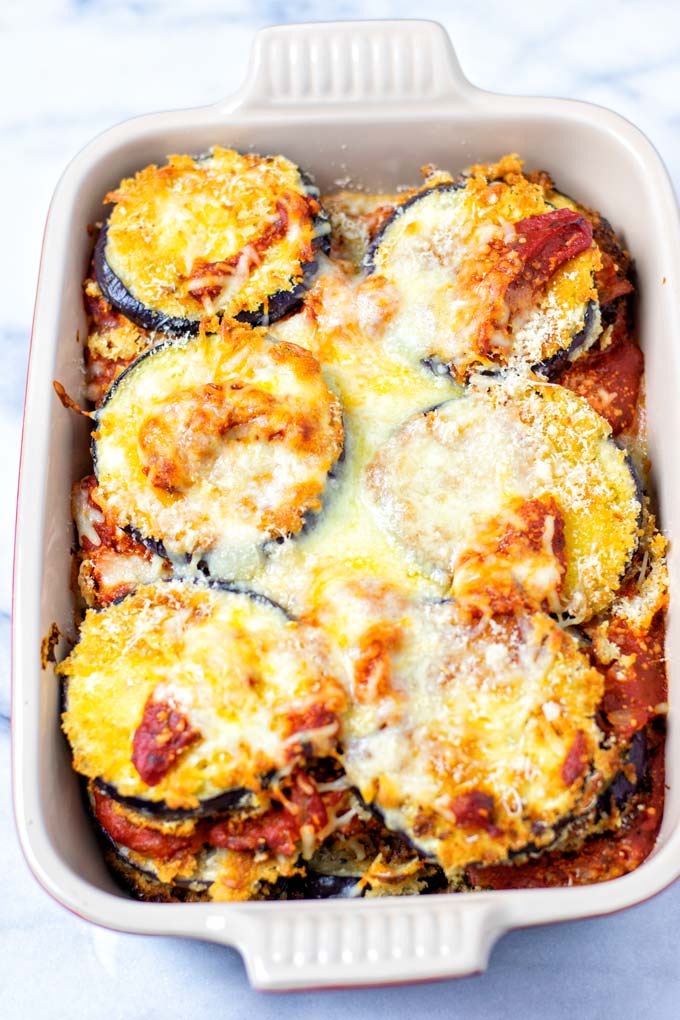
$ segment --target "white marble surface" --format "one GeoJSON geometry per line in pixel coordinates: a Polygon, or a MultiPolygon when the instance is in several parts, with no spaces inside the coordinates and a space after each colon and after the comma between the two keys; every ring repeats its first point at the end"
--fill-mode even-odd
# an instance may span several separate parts
{"type": "Polygon", "coordinates": [[[525,0],[422,0],[417,4],[379,0],[300,0],[295,5],[269,0],[5,0],[0,7],[0,115],[2,236],[0,251],[0,474],[0,799],[0,1016],[6,1020],[96,1016],[106,1020],[197,1018],[373,1016],[383,1011],[395,1017],[538,1018],[597,1017],[605,1013],[627,1019],[644,1011],[662,1019],[680,1016],[680,882],[646,904],[616,916],[507,935],[496,947],[487,974],[455,982],[399,989],[265,996],[250,991],[238,955],[216,946],[112,934],[69,915],[40,889],[23,862],[12,824],[9,790],[9,632],[11,552],[24,374],[42,231],[49,199],[59,174],[72,155],[98,131],[139,112],[211,102],[232,91],[241,80],[253,31],[263,25],[286,21],[421,15],[445,22],[465,71],[474,83],[492,90],[577,97],[610,106],[639,125],[658,147],[678,187],[680,183],[680,9],[672,0],[572,0],[545,5],[525,0]]]}

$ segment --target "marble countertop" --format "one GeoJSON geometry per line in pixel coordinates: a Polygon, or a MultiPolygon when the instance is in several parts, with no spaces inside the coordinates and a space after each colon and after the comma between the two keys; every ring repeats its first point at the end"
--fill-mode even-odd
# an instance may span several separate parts
{"type": "Polygon", "coordinates": [[[213,102],[235,89],[242,79],[254,30],[264,25],[289,21],[361,17],[427,17],[442,21],[450,33],[465,73],[476,84],[492,90],[582,98],[610,107],[636,123],[657,146],[678,188],[680,180],[680,7],[663,0],[573,0],[543,6],[527,0],[507,4],[501,0],[423,0],[416,8],[403,0],[302,0],[291,6],[276,0],[102,0],[6,0],[0,11],[0,125],[3,243],[0,247],[0,532],[0,844],[4,849],[0,880],[0,1015],[8,1020],[98,1016],[105,1020],[195,1017],[305,1018],[345,1014],[359,1018],[388,1012],[393,1017],[539,1018],[596,1017],[605,1011],[624,1019],[652,1009],[657,1018],[677,1017],[680,999],[680,882],[642,905],[615,916],[508,934],[495,948],[486,974],[453,982],[392,989],[265,996],[250,990],[238,954],[216,946],[172,939],[132,937],[99,929],[75,917],[53,902],[32,878],[21,856],[12,821],[9,788],[9,621],[11,594],[11,555],[24,378],[42,232],[50,195],[65,164],[95,133],[137,113],[213,102]]]}

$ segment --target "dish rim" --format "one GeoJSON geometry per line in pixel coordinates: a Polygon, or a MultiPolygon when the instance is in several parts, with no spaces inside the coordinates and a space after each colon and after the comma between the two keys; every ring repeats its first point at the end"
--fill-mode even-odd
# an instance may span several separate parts
{"type": "MultiPolygon", "coordinates": [[[[244,126],[274,112],[300,124],[351,116],[359,123],[415,118],[425,103],[443,117],[493,108],[495,113],[588,122],[630,150],[651,177],[668,232],[660,239],[669,255],[668,294],[680,277],[674,249],[680,252],[680,226],[674,192],[659,156],[642,133],[622,117],[600,107],[570,100],[502,96],[476,89],[463,76],[444,29],[433,21],[364,21],[275,26],[257,33],[247,79],[238,93],[211,106],[141,116],[118,125],[99,135],[72,160],[57,185],[45,228],[29,356],[17,502],[13,595],[12,675],[12,766],[15,819],[22,849],[33,874],[50,895],[80,917],[112,929],[136,933],[181,935],[233,945],[243,954],[251,981],[258,988],[326,987],[397,982],[467,974],[483,969],[495,940],[507,929],[611,913],[654,896],[680,875],[680,826],[632,873],[599,885],[571,888],[495,891],[386,899],[202,904],[158,904],[132,901],[97,888],[66,865],[51,842],[43,821],[35,764],[35,713],[39,709],[41,678],[30,687],[19,679],[34,673],[33,656],[27,646],[39,612],[36,562],[41,560],[44,500],[38,500],[25,466],[29,458],[46,467],[49,442],[46,412],[40,413],[41,396],[49,387],[48,371],[37,359],[48,307],[55,295],[60,251],[64,253],[79,187],[95,162],[143,139],[152,128],[158,133],[198,125],[222,127],[226,115],[244,126]],[[315,37],[330,38],[336,34],[350,63],[355,59],[354,39],[383,39],[405,47],[410,36],[430,47],[433,87],[427,95],[402,102],[398,111],[388,97],[360,104],[316,96],[307,102],[275,93],[277,58],[282,68],[315,37]],[[356,932],[360,947],[347,955],[347,932],[356,932]]],[[[669,303],[669,331],[680,339],[680,318],[669,303]]],[[[680,344],[676,344],[676,378],[680,378],[680,344]]]]}

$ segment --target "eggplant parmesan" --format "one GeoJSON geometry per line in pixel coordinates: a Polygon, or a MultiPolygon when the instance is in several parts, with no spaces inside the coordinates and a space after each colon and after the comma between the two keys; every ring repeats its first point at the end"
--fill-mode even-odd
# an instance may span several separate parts
{"type": "Polygon", "coordinates": [[[235,316],[255,324],[275,320],[299,303],[309,278],[316,272],[316,252],[328,247],[330,227],[318,201],[318,190],[296,166],[282,156],[261,157],[215,146],[206,157],[172,156],[164,167],[148,166],[107,194],[104,201],[113,204],[99,235],[94,256],[96,279],[104,296],[116,310],[141,327],[177,335],[197,333],[201,318],[212,314],[235,316]]]}
{"type": "Polygon", "coordinates": [[[453,578],[453,593],[458,594],[458,570],[468,572],[473,558],[476,572],[488,570],[491,590],[498,593],[504,565],[539,603],[545,602],[547,608],[582,621],[605,609],[620,587],[638,543],[643,502],[629,457],[612,439],[609,425],[587,402],[561,386],[536,383],[513,385],[483,382],[478,388],[469,387],[465,395],[409,420],[388,440],[367,469],[367,488],[386,526],[424,568],[453,578]]]}
{"type": "Polygon", "coordinates": [[[114,383],[96,414],[97,427],[93,435],[93,455],[99,498],[116,519],[173,561],[203,560],[212,575],[231,578],[251,571],[264,541],[298,533],[307,514],[319,511],[328,474],[342,452],[342,417],[340,405],[325,383],[319,365],[309,351],[266,335],[266,331],[223,319],[216,334],[204,332],[191,341],[169,341],[138,358],[114,383]]]}
{"type": "Polygon", "coordinates": [[[322,635],[291,620],[282,609],[260,596],[219,586],[173,581],[137,587],[133,593],[102,610],[90,610],[83,621],[78,644],[58,669],[66,684],[64,728],[72,746],[75,768],[113,796],[132,804],[200,814],[214,799],[258,797],[278,771],[291,769],[303,755],[323,756],[334,752],[344,697],[343,688],[334,680],[322,635]]]}
{"type": "Polygon", "coordinates": [[[89,330],[85,346],[86,395],[93,405],[92,468],[72,489],[77,641],[57,670],[62,685],[63,725],[106,860],[121,885],[140,898],[167,901],[365,897],[588,883],[615,878],[641,863],[653,848],[664,806],[666,548],[649,495],[644,410],[644,360],[633,330],[634,277],[631,257],[603,216],[563,194],[546,171],[526,173],[516,155],[454,174],[427,165],[422,186],[378,195],[341,190],[321,198],[307,175],[284,156],[259,157],[216,146],[207,157],[173,156],[166,165],[145,167],[105,197],[113,205],[100,231],[84,293],[89,330]]]}
{"type": "Polygon", "coordinates": [[[371,244],[366,257],[377,299],[387,305],[374,333],[383,344],[410,359],[432,360],[449,368],[460,381],[473,372],[517,365],[547,377],[595,343],[601,329],[595,275],[601,264],[591,225],[584,214],[565,207],[554,209],[541,188],[527,180],[510,159],[500,169],[501,176],[489,176],[487,168],[477,167],[463,181],[427,186],[396,206],[371,244]]]}
{"type": "Polygon", "coordinates": [[[355,623],[353,699],[357,707],[348,720],[344,757],[345,769],[366,802],[375,805],[390,828],[401,832],[453,876],[469,862],[471,850],[478,862],[501,860],[529,845],[545,846],[554,840],[556,829],[587,811],[594,796],[611,778],[611,754],[601,746],[605,738],[594,717],[603,693],[603,678],[577,640],[544,613],[503,613],[472,622],[455,601],[403,604],[392,619],[384,609],[373,623],[359,600],[360,617],[355,623]]]}

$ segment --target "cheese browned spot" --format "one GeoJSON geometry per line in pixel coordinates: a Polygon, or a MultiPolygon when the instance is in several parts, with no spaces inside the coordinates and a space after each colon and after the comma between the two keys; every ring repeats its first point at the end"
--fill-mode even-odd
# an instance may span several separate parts
{"type": "MultiPolygon", "coordinates": [[[[626,454],[612,440],[609,426],[586,402],[560,386],[508,380],[503,383],[481,381],[464,396],[409,419],[384,443],[366,472],[366,491],[381,521],[418,566],[441,578],[454,577],[462,561],[465,583],[466,559],[487,530],[498,530],[501,545],[505,529],[517,530],[512,521],[523,501],[551,501],[557,509],[545,517],[543,532],[547,572],[530,577],[527,562],[509,568],[520,584],[538,586],[537,591],[554,612],[560,610],[582,621],[605,609],[615,597],[638,543],[641,505],[634,474],[626,454]],[[564,545],[557,559],[551,552],[551,539],[562,526],[563,519],[564,545]],[[558,560],[565,564],[564,578],[558,560]]],[[[491,544],[487,554],[497,557],[491,544]]]]}
{"type": "Polygon", "coordinates": [[[77,644],[58,670],[67,683],[67,705],[62,724],[72,746],[75,768],[89,778],[101,780],[123,798],[139,798],[175,810],[191,809],[229,790],[244,789],[259,793],[278,769],[288,770],[307,757],[334,753],[345,694],[334,676],[325,639],[316,629],[293,622],[274,604],[244,593],[177,581],[139,587],[132,595],[100,612],[88,611],[77,644]],[[183,723],[182,735],[191,737],[165,769],[145,771],[146,783],[133,762],[140,726],[144,727],[150,706],[171,706],[183,723]],[[324,710],[324,725],[310,725],[302,737],[290,732],[290,715],[305,713],[313,719],[315,705],[324,710]]]}
{"type": "Polygon", "coordinates": [[[470,542],[458,558],[450,592],[461,607],[475,617],[513,612],[524,607],[558,611],[560,606],[559,597],[566,569],[565,554],[564,519],[556,500],[548,495],[539,499],[519,500],[504,513],[486,522],[472,534],[470,542]]]}
{"type": "Polygon", "coordinates": [[[328,473],[341,454],[343,439],[342,415],[339,402],[324,381],[318,362],[308,351],[287,342],[276,342],[263,331],[223,320],[219,334],[204,333],[189,342],[170,342],[139,360],[117,384],[98,413],[98,427],[95,436],[98,503],[122,527],[131,526],[145,538],[161,543],[167,555],[178,562],[205,557],[213,576],[243,577],[258,562],[259,548],[266,540],[299,533],[307,513],[319,512],[328,473]]]}
{"type": "Polygon", "coordinates": [[[399,647],[402,637],[399,625],[382,622],[371,626],[361,638],[359,642],[357,658],[354,665],[354,690],[357,701],[371,703],[380,698],[384,698],[395,694],[391,681],[391,652],[399,647]]]}
{"type": "MultiPolygon", "coordinates": [[[[298,168],[283,156],[262,157],[215,146],[210,155],[196,159],[187,155],[172,155],[165,166],[150,165],[124,181],[104,199],[115,204],[105,226],[104,261],[133,298],[158,319],[160,329],[163,318],[196,322],[206,315],[267,312],[270,299],[279,293],[292,292],[314,260],[314,248],[321,229],[329,226],[319,217],[320,206],[314,190],[303,179],[298,168]]],[[[107,289],[98,265],[99,285],[107,289]]],[[[114,301],[117,295],[109,287],[109,297],[114,301]]]]}
{"type": "Polygon", "coordinates": [[[406,834],[422,850],[433,855],[449,873],[471,861],[498,861],[529,843],[551,841],[551,831],[590,806],[591,773],[603,784],[614,767],[600,745],[604,737],[594,719],[604,688],[603,676],[593,668],[576,641],[545,613],[534,612],[470,622],[453,602],[420,602],[387,594],[382,600],[368,590],[348,592],[343,629],[349,662],[360,663],[362,641],[379,623],[399,625],[402,640],[388,655],[392,689],[399,691],[398,710],[392,697],[376,688],[369,702],[364,688],[353,685],[351,712],[347,720],[343,759],[347,774],[364,799],[378,810],[390,828],[406,834]]]}

